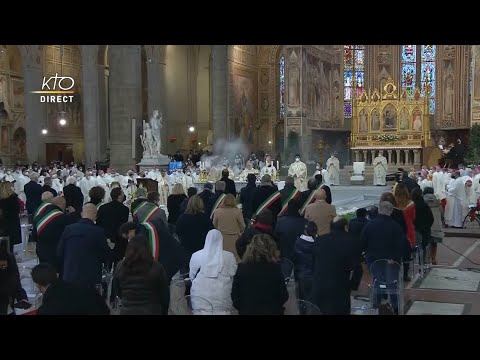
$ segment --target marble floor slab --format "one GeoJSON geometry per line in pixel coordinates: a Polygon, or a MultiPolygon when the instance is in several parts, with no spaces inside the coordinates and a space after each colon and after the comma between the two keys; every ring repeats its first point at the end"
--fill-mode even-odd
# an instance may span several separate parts
{"type": "Polygon", "coordinates": [[[480,283],[480,273],[476,272],[451,268],[432,268],[428,274],[423,279],[419,280],[420,284],[413,287],[424,289],[451,290],[454,291],[463,291],[478,292],[480,283]]]}
{"type": "Polygon", "coordinates": [[[463,315],[465,308],[465,304],[446,303],[423,301],[414,301],[407,313],[407,315],[463,315]]]}

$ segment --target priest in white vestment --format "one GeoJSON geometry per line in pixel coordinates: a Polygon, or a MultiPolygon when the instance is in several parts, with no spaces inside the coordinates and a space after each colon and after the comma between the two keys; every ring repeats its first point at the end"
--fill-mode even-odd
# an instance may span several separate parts
{"type": "Polygon", "coordinates": [[[380,151],[378,156],[373,160],[374,170],[373,185],[380,186],[385,186],[386,184],[386,179],[388,168],[388,162],[382,151],[380,151]]]}
{"type": "Polygon", "coordinates": [[[170,194],[170,186],[168,177],[165,170],[161,170],[161,176],[157,179],[158,183],[158,190],[160,197],[159,204],[162,205],[167,205],[167,201],[168,197],[170,194]]]}
{"type": "Polygon", "coordinates": [[[447,188],[446,198],[445,217],[445,224],[452,227],[461,228],[463,223],[464,217],[464,208],[466,205],[466,196],[465,185],[458,171],[456,171],[453,180],[447,188]]]}
{"type": "Polygon", "coordinates": [[[261,169],[260,176],[262,177],[267,174],[270,175],[272,182],[276,182],[277,176],[277,172],[275,166],[274,166],[270,156],[268,155],[266,158],[265,166],[261,169]]]}
{"type": "Polygon", "coordinates": [[[432,174],[428,174],[426,178],[422,180],[420,184],[420,189],[421,187],[422,191],[426,188],[429,187],[433,188],[433,176],[432,174]]]}
{"type": "Polygon", "coordinates": [[[191,176],[191,170],[187,170],[186,174],[183,176],[182,180],[182,184],[184,188],[185,194],[185,195],[189,195],[187,193],[188,188],[193,187],[194,187],[194,182],[192,177],[191,176]]]}
{"type": "Polygon", "coordinates": [[[338,158],[333,154],[331,154],[331,157],[327,160],[326,164],[328,175],[328,179],[326,180],[326,184],[330,186],[333,185],[340,185],[339,182],[339,177],[340,179],[339,173],[340,167],[338,158]]]}
{"type": "Polygon", "coordinates": [[[259,170],[254,169],[253,164],[254,163],[250,160],[247,160],[245,169],[241,172],[239,179],[242,181],[246,182],[248,174],[253,174],[257,176],[259,172],[257,171],[259,170]]]}
{"type": "Polygon", "coordinates": [[[305,191],[307,187],[307,169],[306,164],[301,161],[300,159],[300,155],[297,154],[295,158],[295,162],[292,163],[289,168],[288,172],[288,176],[290,176],[294,178],[294,183],[296,188],[300,191],[305,191]]]}
{"type": "Polygon", "coordinates": [[[440,171],[440,167],[438,165],[435,169],[435,171],[432,176],[432,185],[434,190],[434,194],[437,198],[440,201],[446,198],[445,186],[443,173],[440,171]]]}

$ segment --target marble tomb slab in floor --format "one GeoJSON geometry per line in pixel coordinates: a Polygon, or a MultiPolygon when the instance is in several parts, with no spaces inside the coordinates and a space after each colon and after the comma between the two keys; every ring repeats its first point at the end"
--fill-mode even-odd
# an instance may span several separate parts
{"type": "Polygon", "coordinates": [[[465,308],[465,304],[447,303],[434,302],[424,301],[414,301],[407,313],[407,315],[460,315],[464,314],[465,308]]]}
{"type": "Polygon", "coordinates": [[[471,271],[452,268],[432,268],[425,278],[418,281],[414,288],[444,290],[479,292],[480,282],[480,273],[471,271]]]}

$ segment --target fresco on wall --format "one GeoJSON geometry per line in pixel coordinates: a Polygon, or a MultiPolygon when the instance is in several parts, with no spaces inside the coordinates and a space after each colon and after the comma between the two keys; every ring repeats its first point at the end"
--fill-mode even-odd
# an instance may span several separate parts
{"type": "Polygon", "coordinates": [[[240,69],[234,70],[233,80],[233,96],[234,122],[235,134],[241,138],[245,143],[254,144],[255,137],[254,136],[257,126],[258,128],[257,119],[257,94],[256,73],[240,69]]]}

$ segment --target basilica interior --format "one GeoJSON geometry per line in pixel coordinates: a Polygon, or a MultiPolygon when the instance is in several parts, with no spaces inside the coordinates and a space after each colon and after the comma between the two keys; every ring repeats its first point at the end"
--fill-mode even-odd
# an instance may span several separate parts
{"type": "Polygon", "coordinates": [[[480,47],[464,45],[166,45],[4,45],[0,47],[0,71],[1,133],[0,158],[4,164],[59,161],[92,163],[108,158],[114,168],[125,169],[134,167],[142,157],[141,135],[143,122],[157,109],[162,115],[161,150],[163,154],[215,146],[221,141],[240,140],[251,151],[264,151],[287,161],[295,153],[301,153],[305,160],[323,162],[334,152],[342,167],[356,161],[371,162],[379,149],[385,149],[390,162],[398,164],[418,164],[437,160],[437,153],[431,153],[440,145],[447,145],[459,138],[468,144],[468,132],[473,124],[480,122],[480,47]],[[32,92],[42,90],[43,82],[54,75],[73,78],[73,95],[70,102],[42,102],[41,95],[32,92]]]}

